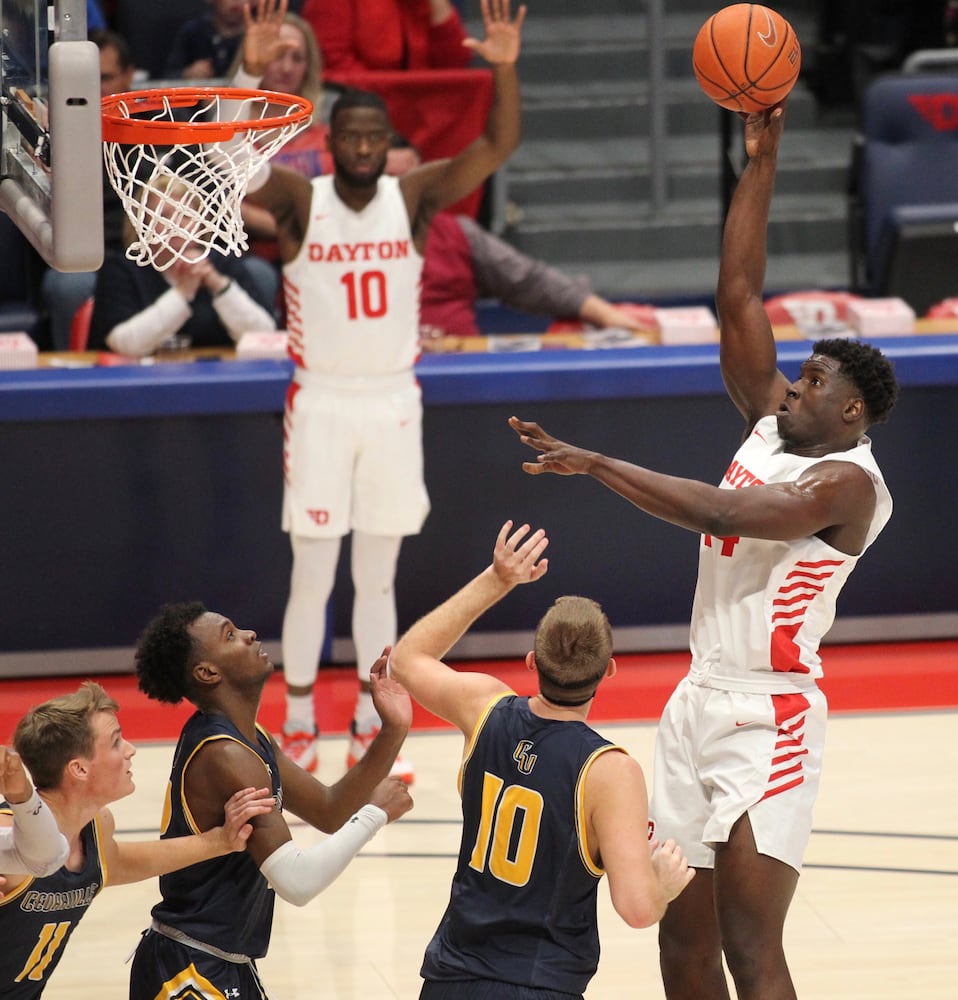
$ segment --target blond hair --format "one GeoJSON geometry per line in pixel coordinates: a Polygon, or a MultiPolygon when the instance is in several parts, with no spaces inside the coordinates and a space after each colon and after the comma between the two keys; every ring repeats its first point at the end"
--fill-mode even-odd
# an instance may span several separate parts
{"type": "Polygon", "coordinates": [[[67,762],[81,756],[92,756],[94,748],[93,718],[100,712],[117,713],[119,704],[97,683],[86,680],[76,692],[54,698],[31,709],[17,725],[13,739],[14,746],[26,765],[38,790],[59,787],[67,762]]]}
{"type": "Polygon", "coordinates": [[[600,605],[591,599],[577,596],[564,596],[556,600],[537,625],[534,647],[536,664],[544,694],[548,697],[550,691],[555,693],[580,694],[595,689],[605,673],[612,655],[613,643],[611,626],[600,605]]]}

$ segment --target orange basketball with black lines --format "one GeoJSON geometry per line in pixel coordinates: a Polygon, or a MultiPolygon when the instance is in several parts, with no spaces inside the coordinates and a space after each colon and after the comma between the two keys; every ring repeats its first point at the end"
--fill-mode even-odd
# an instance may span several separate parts
{"type": "Polygon", "coordinates": [[[761,112],[784,99],[797,81],[801,65],[801,48],[794,31],[788,21],[774,10],[759,4],[740,3],[723,8],[708,18],[697,34],[693,47],[693,70],[703,92],[720,107],[739,112],[761,112]]]}

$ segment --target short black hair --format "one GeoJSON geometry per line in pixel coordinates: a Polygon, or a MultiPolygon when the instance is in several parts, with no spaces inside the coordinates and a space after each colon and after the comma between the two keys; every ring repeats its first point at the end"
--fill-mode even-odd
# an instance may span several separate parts
{"type": "Polygon", "coordinates": [[[346,89],[336,100],[331,107],[329,120],[331,129],[335,128],[337,116],[345,111],[357,108],[371,108],[381,111],[389,122],[389,114],[387,106],[383,98],[377,94],[363,89],[346,89]]]}
{"type": "Polygon", "coordinates": [[[198,645],[188,629],[208,610],[201,601],[165,604],[143,632],[135,653],[135,666],[139,689],[152,699],[176,705],[185,698],[189,699],[193,688],[191,676],[192,669],[198,661],[198,645]]]}
{"type": "Polygon", "coordinates": [[[124,69],[129,69],[134,67],[132,51],[126,39],[116,32],[108,29],[94,29],[89,34],[89,40],[94,42],[101,51],[106,48],[112,48],[116,51],[120,67],[124,69]]]}
{"type": "Polygon", "coordinates": [[[813,353],[827,356],[839,362],[841,375],[853,384],[861,393],[867,412],[867,423],[871,425],[886,421],[898,397],[899,387],[892,364],[883,353],[868,343],[844,338],[833,338],[816,341],[813,347],[813,353]]]}

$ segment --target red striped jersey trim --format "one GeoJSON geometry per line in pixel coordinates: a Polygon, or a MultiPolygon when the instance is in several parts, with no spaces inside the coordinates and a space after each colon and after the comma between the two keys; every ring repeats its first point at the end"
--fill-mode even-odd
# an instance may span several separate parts
{"type": "Polygon", "coordinates": [[[818,596],[824,592],[826,583],[834,574],[836,568],[842,566],[846,560],[798,561],[788,574],[772,602],[773,612],[771,617],[770,660],[773,671],[809,674],[810,668],[801,662],[801,650],[795,639],[805,619],[806,612],[818,596]]]}

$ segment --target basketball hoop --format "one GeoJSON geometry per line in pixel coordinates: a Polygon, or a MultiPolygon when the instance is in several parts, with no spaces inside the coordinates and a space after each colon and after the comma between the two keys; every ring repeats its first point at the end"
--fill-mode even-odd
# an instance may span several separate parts
{"type": "Polygon", "coordinates": [[[252,176],[281,146],[311,123],[312,103],[295,95],[247,89],[211,87],[136,91],[105,97],[101,103],[105,166],[111,183],[119,196],[138,239],[127,248],[127,258],[162,271],[179,259],[200,260],[213,250],[238,255],[249,247],[239,208],[252,176]]]}

